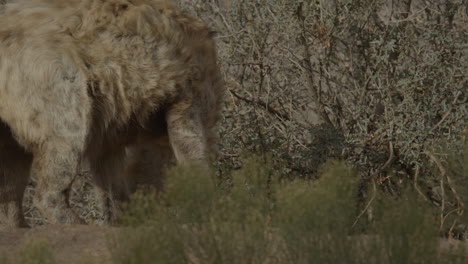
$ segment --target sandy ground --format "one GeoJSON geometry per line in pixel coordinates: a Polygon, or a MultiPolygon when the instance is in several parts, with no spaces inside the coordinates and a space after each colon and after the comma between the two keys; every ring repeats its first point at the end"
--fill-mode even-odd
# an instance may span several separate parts
{"type": "Polygon", "coordinates": [[[85,263],[110,263],[111,259],[108,242],[110,236],[115,235],[117,231],[116,228],[97,226],[75,225],[46,225],[28,229],[0,229],[0,256],[4,255],[8,257],[17,256],[21,253],[21,249],[33,242],[45,242],[52,251],[57,263],[82,263],[86,261],[85,263]]]}
{"type": "MultiPolygon", "coordinates": [[[[65,264],[70,263],[74,264],[83,263],[96,263],[111,264],[111,255],[109,242],[113,236],[117,235],[118,228],[114,227],[109,227],[86,225],[45,225],[27,229],[0,229],[0,256],[17,256],[25,246],[30,245],[32,241],[46,242],[49,247],[52,251],[57,263],[65,264]]],[[[461,241],[440,239],[440,252],[447,253],[453,252],[453,248],[462,248],[468,258],[468,241],[461,241]]],[[[361,239],[369,239],[362,236],[361,239]]]]}

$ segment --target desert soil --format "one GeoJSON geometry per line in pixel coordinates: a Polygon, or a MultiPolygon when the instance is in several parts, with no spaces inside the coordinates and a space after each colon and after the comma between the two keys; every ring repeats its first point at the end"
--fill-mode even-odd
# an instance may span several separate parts
{"type": "Polygon", "coordinates": [[[0,256],[6,256],[12,258],[19,255],[24,247],[34,242],[45,242],[52,251],[57,263],[83,263],[84,260],[87,263],[111,263],[111,255],[108,242],[110,237],[117,234],[117,228],[86,225],[45,225],[27,229],[23,228],[19,229],[15,228],[5,229],[0,229],[0,256]]]}
{"type": "MultiPolygon", "coordinates": [[[[65,264],[69,263],[73,264],[84,263],[96,263],[111,264],[112,260],[109,241],[111,241],[113,236],[117,235],[119,229],[115,227],[108,227],[88,225],[44,225],[26,229],[0,228],[0,256],[6,256],[11,258],[18,257],[24,247],[31,244],[31,242],[45,242],[52,251],[57,263],[65,264]]],[[[468,258],[468,241],[461,241],[440,239],[440,248],[441,252],[447,253],[451,252],[453,248],[462,248],[468,258]]],[[[363,236],[362,239],[367,239],[363,236]]]]}

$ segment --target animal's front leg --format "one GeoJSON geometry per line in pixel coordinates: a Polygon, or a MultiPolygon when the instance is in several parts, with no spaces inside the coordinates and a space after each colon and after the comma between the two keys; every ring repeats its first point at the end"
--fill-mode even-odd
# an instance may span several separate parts
{"type": "Polygon", "coordinates": [[[166,114],[166,121],[167,123],[169,140],[175,156],[178,163],[197,162],[204,162],[208,160],[207,145],[207,141],[204,132],[200,116],[200,112],[198,108],[192,104],[191,100],[186,100],[173,105],[169,108],[166,114]]]}

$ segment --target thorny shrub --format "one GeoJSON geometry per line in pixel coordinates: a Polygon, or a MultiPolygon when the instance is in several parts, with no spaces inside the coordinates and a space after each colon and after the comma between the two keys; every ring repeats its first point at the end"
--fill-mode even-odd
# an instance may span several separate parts
{"type": "Polygon", "coordinates": [[[467,73],[467,6],[460,0],[415,1],[393,0],[308,0],[202,1],[182,1],[182,6],[189,9],[218,30],[221,61],[227,83],[226,108],[220,130],[222,142],[221,172],[242,166],[239,157],[242,152],[270,153],[283,177],[315,177],[318,166],[329,158],[343,157],[359,170],[361,179],[361,200],[368,219],[372,219],[371,203],[378,189],[399,197],[403,186],[412,185],[419,195],[440,208],[440,229],[466,231],[467,226],[465,208],[468,186],[464,152],[467,133],[467,73]],[[448,153],[456,159],[446,159],[448,153]],[[458,160],[456,165],[446,160],[458,160]]]}

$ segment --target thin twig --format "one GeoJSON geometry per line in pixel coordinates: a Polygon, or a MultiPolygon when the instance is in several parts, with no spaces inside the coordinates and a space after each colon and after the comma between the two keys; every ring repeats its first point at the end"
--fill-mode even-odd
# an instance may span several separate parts
{"type": "Polygon", "coordinates": [[[419,174],[419,165],[416,165],[414,178],[413,185],[415,189],[422,198],[426,201],[428,200],[427,198],[422,192],[419,188],[417,182],[419,174]]]}
{"type": "Polygon", "coordinates": [[[449,238],[452,239],[453,239],[452,233],[453,235],[453,230],[457,222],[457,219],[455,219],[453,223],[448,232],[449,238]]]}
{"type": "Polygon", "coordinates": [[[447,173],[445,176],[446,176],[447,183],[450,189],[454,195],[456,200],[457,200],[458,208],[459,209],[457,213],[460,217],[462,215],[464,210],[463,211],[464,205],[464,204],[457,192],[450,177],[449,177],[447,173]]]}
{"type": "Polygon", "coordinates": [[[458,208],[456,208],[450,211],[446,214],[445,215],[443,219],[445,223],[446,218],[453,213],[454,213],[458,211],[458,208]]]}
{"type": "Polygon", "coordinates": [[[364,213],[368,210],[376,196],[377,192],[375,181],[376,180],[372,179],[373,189],[373,193],[371,198],[365,207],[357,217],[354,222],[351,228],[354,228],[357,223],[364,213]]]}
{"type": "Polygon", "coordinates": [[[244,101],[244,102],[256,104],[263,107],[264,108],[269,112],[272,114],[276,115],[281,118],[286,120],[291,121],[291,120],[287,115],[283,114],[278,111],[274,109],[268,104],[259,99],[255,100],[254,99],[246,98],[238,94],[234,91],[230,89],[229,90],[229,91],[232,95],[240,100],[244,101]]]}
{"type": "Polygon", "coordinates": [[[428,151],[424,151],[424,155],[425,154],[435,163],[439,170],[441,174],[440,186],[441,190],[442,199],[441,210],[441,217],[440,230],[442,230],[443,225],[446,218],[446,216],[444,216],[445,204],[445,200],[444,179],[448,180],[447,181],[447,184],[450,190],[453,194],[457,202],[457,209],[456,211],[458,216],[461,216],[463,213],[464,204],[461,199],[453,185],[453,183],[450,178],[447,174],[445,169],[439,159],[436,158],[433,154],[428,151]]]}
{"type": "Polygon", "coordinates": [[[234,153],[221,153],[222,156],[229,157],[240,157],[240,154],[234,153]]]}
{"type": "Polygon", "coordinates": [[[389,142],[389,157],[383,166],[382,166],[372,174],[369,178],[369,179],[373,179],[375,178],[381,173],[393,162],[395,157],[394,156],[394,152],[393,143],[391,142],[389,142]]]}
{"type": "Polygon", "coordinates": [[[373,177],[375,177],[388,167],[394,160],[394,152],[393,143],[391,142],[389,142],[389,152],[390,152],[388,160],[386,162],[379,170],[373,177]]]}
{"type": "Polygon", "coordinates": [[[445,196],[444,181],[444,177],[442,176],[440,181],[441,197],[441,201],[440,224],[439,231],[441,231],[443,227],[445,220],[444,216],[445,204],[445,196]]]}
{"type": "Polygon", "coordinates": [[[456,213],[459,215],[463,214],[463,210],[464,204],[457,192],[451,179],[446,172],[445,168],[443,167],[441,163],[433,154],[428,151],[423,152],[428,156],[429,156],[431,160],[435,163],[439,170],[441,174],[441,176],[447,180],[447,184],[450,190],[454,195],[457,202],[458,207],[459,211],[456,213]]]}
{"type": "Polygon", "coordinates": [[[452,104],[449,108],[447,112],[443,115],[441,119],[435,126],[430,129],[430,133],[431,132],[440,126],[448,116],[451,112],[453,107],[452,106],[455,105],[458,99],[458,98],[461,94],[462,93],[458,93],[455,97],[452,103],[452,104]]]}
{"type": "Polygon", "coordinates": [[[392,163],[394,159],[394,151],[392,142],[389,142],[389,153],[390,151],[389,157],[385,164],[371,175],[370,178],[373,184],[373,194],[371,198],[365,207],[358,216],[355,220],[351,228],[354,228],[357,223],[362,216],[368,209],[375,198],[377,193],[375,181],[376,181],[376,177],[392,163]]]}
{"type": "Polygon", "coordinates": [[[243,29],[237,32],[232,33],[227,35],[221,35],[216,38],[220,39],[232,37],[241,33],[246,32],[246,31],[247,30],[243,29]]]}

